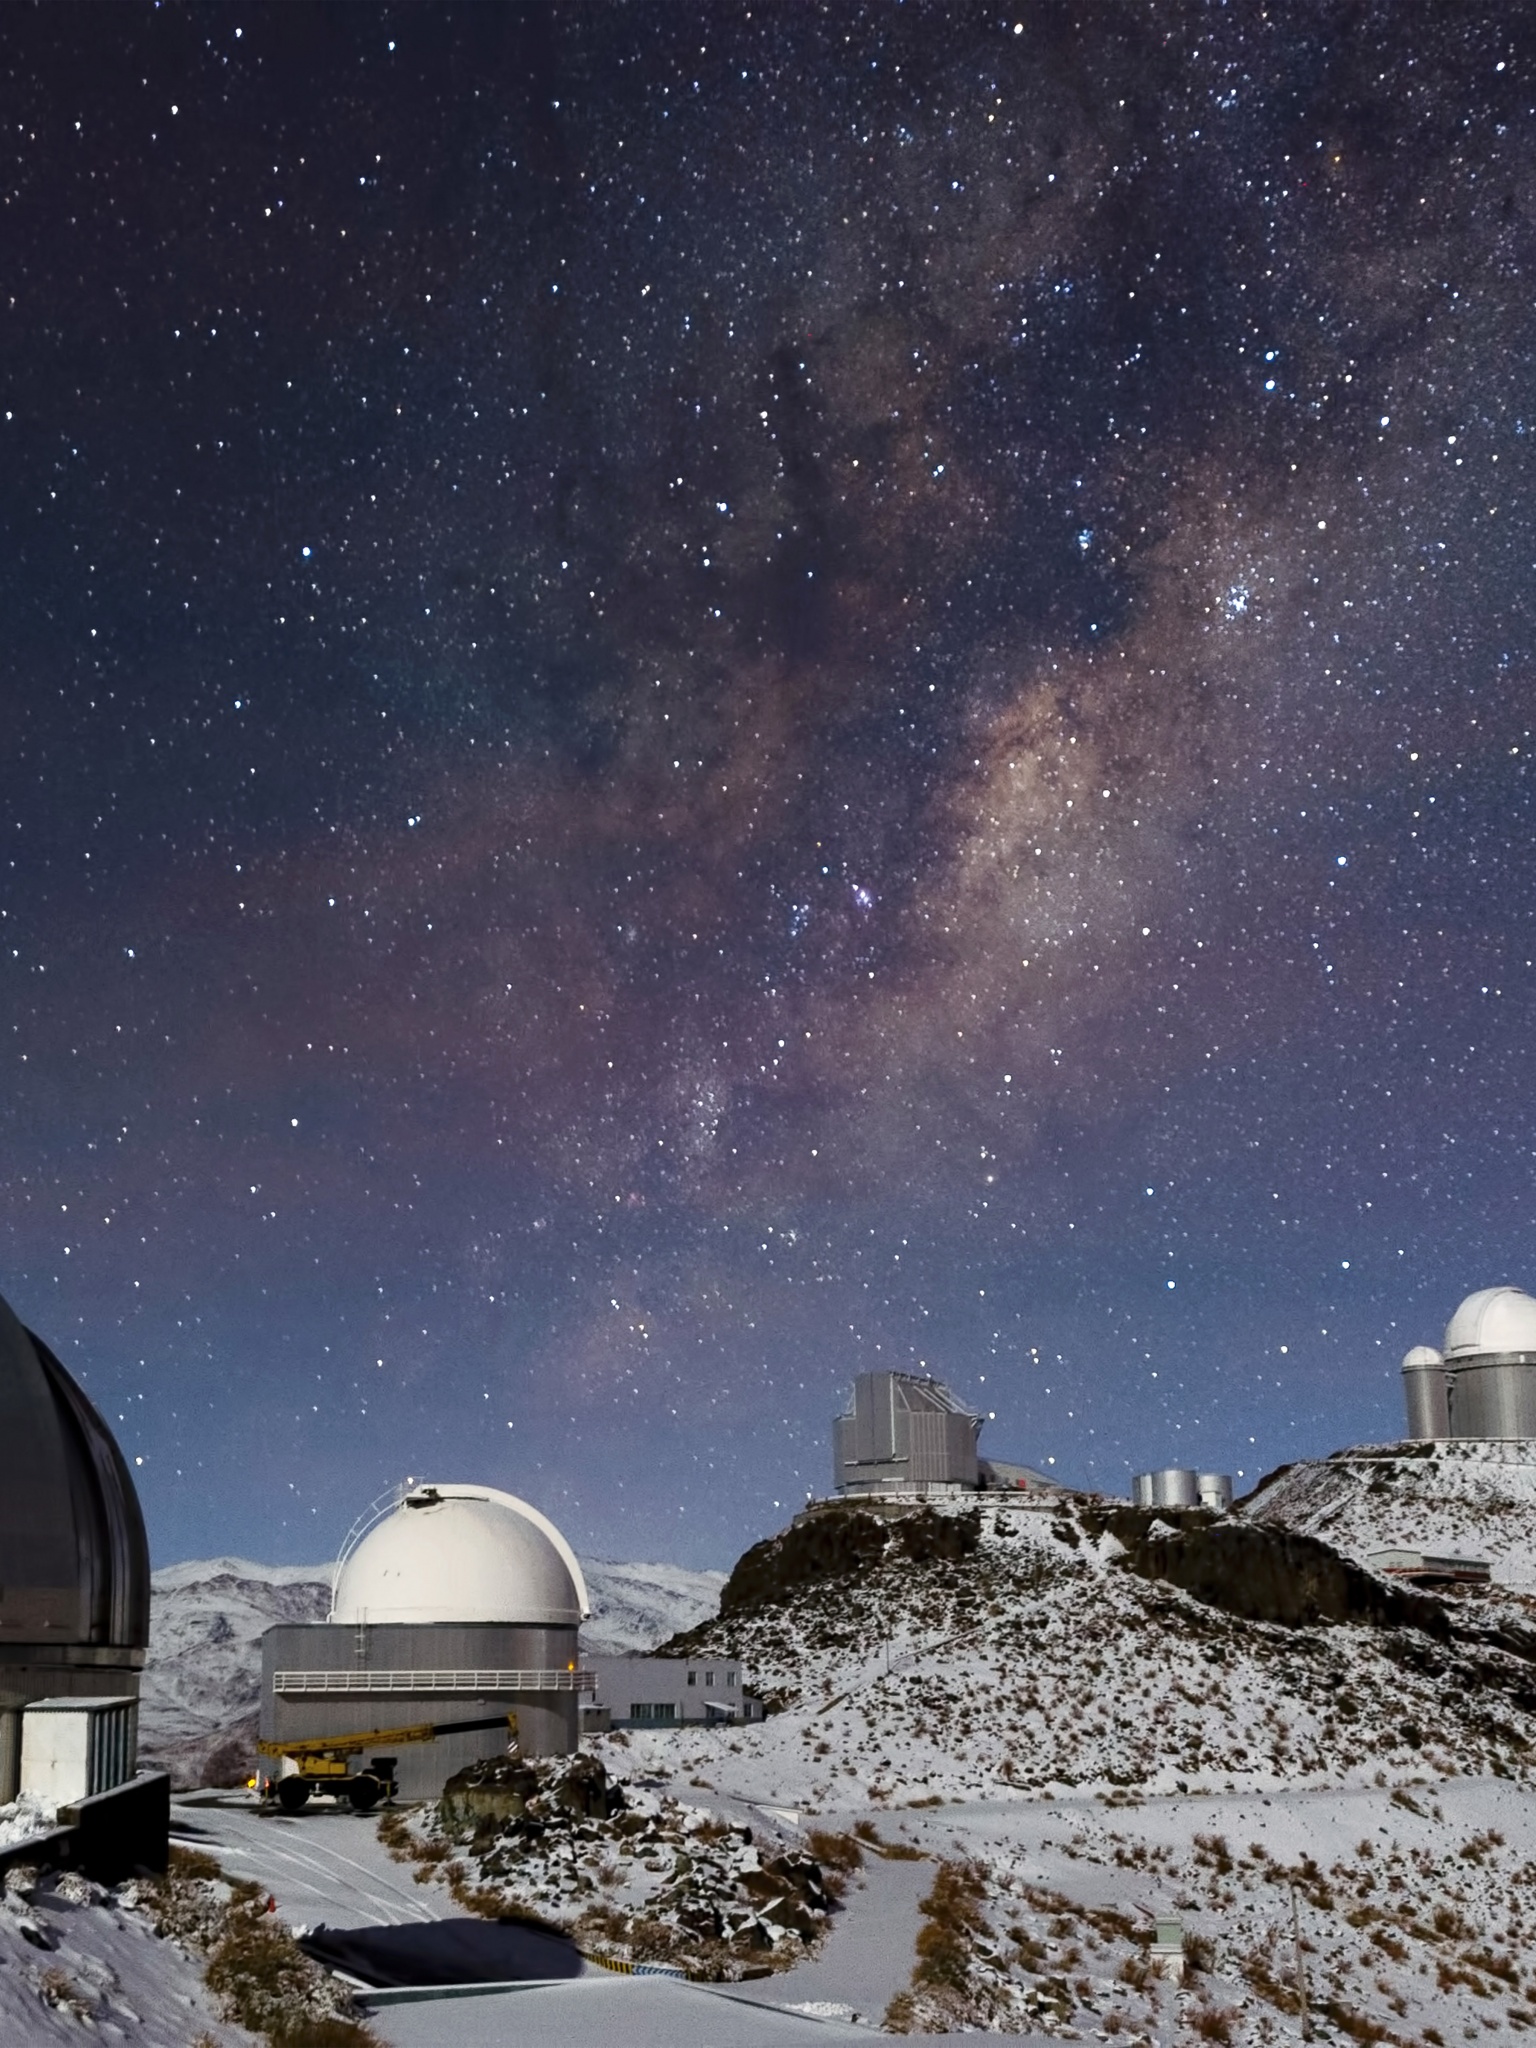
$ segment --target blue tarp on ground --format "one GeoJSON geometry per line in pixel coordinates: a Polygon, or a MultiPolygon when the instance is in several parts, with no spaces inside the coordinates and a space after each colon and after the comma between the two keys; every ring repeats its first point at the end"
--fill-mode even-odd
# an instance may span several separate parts
{"type": "Polygon", "coordinates": [[[466,1918],[338,1930],[321,1925],[299,1939],[299,1946],[320,1964],[376,1987],[451,1985],[558,1979],[580,1976],[583,1964],[573,1941],[559,1932],[525,1921],[466,1918]]]}

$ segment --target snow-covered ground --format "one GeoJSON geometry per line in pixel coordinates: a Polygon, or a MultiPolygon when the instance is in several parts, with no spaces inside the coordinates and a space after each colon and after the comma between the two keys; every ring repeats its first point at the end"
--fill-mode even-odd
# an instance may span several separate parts
{"type": "Polygon", "coordinates": [[[218,2003],[205,1985],[200,1966],[173,1943],[157,1938],[144,1916],[122,1909],[112,1896],[73,1874],[41,1881],[32,1897],[9,1886],[0,1909],[0,2041],[20,2047],[95,2039],[132,2044],[132,2048],[259,2048],[256,2036],[219,2018],[218,2003]]]}
{"type": "MultiPolygon", "coordinates": [[[[620,1731],[594,1748],[644,1813],[706,1809],[774,1855],[811,1851],[813,1835],[861,1836],[861,1856],[827,1935],[795,1968],[739,1992],[786,2011],[890,2020],[920,2031],[983,2028],[1030,2036],[1259,2047],[1298,2039],[1296,1925],[1316,2036],[1432,2047],[1536,2032],[1536,1975],[1524,1961],[1536,1920],[1536,1668],[1536,1463],[1493,1446],[1362,1449],[1281,1475],[1243,1509],[1265,1569],[1329,1572],[1328,1559],[1280,1533],[1315,1534],[1356,1559],[1399,1542],[1493,1559],[1493,1592],[1407,1609],[1383,1582],[1354,1577],[1344,1611],[1376,1618],[1282,1626],[1244,1597],[1199,1599],[1157,1576],[1129,1522],[1086,1498],[1026,1506],[960,1499],[865,1535],[838,1562],[835,1520],[785,1569],[795,1538],[761,1547],[752,1594],[712,1617],[720,1579],[622,1567],[610,1609],[632,1648],[692,1623],[691,1648],[736,1656],[780,1709],[759,1725],[620,1731]],[[1180,1991],[1149,1972],[1147,1944],[1156,1918],[1181,1921],[1191,1973],[1180,1991]]],[[[355,1922],[458,1911],[441,1872],[388,1863],[365,1820],[284,1822],[183,1809],[236,1870],[271,1885],[289,1919],[314,1917],[328,1890],[342,1894],[355,1922]]],[[[622,1855],[589,1844],[567,1871],[531,1836],[527,1871],[513,1838],[458,1843],[461,1882],[485,1876],[556,1918],[608,1907],[617,1944],[640,1893],[622,1855]]],[[[183,1568],[185,1588],[217,1613],[220,1576],[250,1586],[249,1567],[183,1568]]],[[[645,1880],[677,1880],[676,1847],[645,1880]]]]}
{"type": "Polygon", "coordinates": [[[1493,1565],[1495,1583],[1520,1594],[1536,1594],[1536,1445],[1515,1441],[1446,1441],[1355,1447],[1322,1460],[1293,1464],[1250,1496],[1236,1510],[1244,1519],[1286,1526],[1321,1538],[1361,1562],[1371,1551],[1396,1546],[1485,1558],[1493,1565]]]}
{"type": "MultiPolygon", "coordinates": [[[[695,1633],[698,1648],[728,1649],[787,1704],[759,1728],[624,1732],[597,1745],[609,1768],[742,1814],[756,1803],[795,1816],[801,1829],[876,1825],[883,1839],[923,1851],[922,1879],[870,1853],[820,1954],[752,1993],[775,2003],[809,1998],[870,2011],[883,1987],[896,2018],[920,2031],[969,2026],[1080,2037],[1230,2041],[1242,2048],[1297,2038],[1294,1915],[1299,1915],[1309,1996],[1319,2038],[1435,2043],[1536,2031],[1536,1984],[1523,1959],[1536,1904],[1536,1817],[1529,1791],[1536,1702],[1530,1662],[1497,1646],[1498,1601],[1450,1601],[1445,1634],[1378,1622],[1289,1627],[1243,1619],[1134,1572],[1094,1504],[1068,1502],[1039,1511],[982,1507],[971,1555],[914,1563],[893,1540],[877,1562],[727,1616],[695,1633]],[[1192,1940],[1193,1970],[1182,1992],[1148,1975],[1146,1944],[1156,1917],[1179,1918],[1192,1940]],[[919,1919],[930,1975],[906,1988],[921,1953],[912,1916],[943,1865],[946,1906],[919,1919]],[[941,1938],[947,1911],[959,1912],[963,1937],[948,1950],[941,1938]]],[[[1360,1514],[1362,1549],[1394,1541],[1360,1514]]]]}
{"type": "MultiPolygon", "coordinates": [[[[679,1769],[739,1798],[834,1814],[928,1798],[947,1802],[1078,1791],[1169,1793],[1371,1783],[1378,1771],[1526,1771],[1536,1691],[1529,1663],[1488,1643],[1436,1643],[1412,1630],[1359,1624],[1295,1628],[1241,1619],[1126,1569],[1113,1535],[1093,1533],[1093,1509],[1068,1503],[1046,1511],[957,1505],[950,1513],[977,1516],[977,1549],[967,1558],[913,1565],[896,1546],[861,1576],[799,1586],[784,1601],[708,1623],[691,1638],[699,1653],[738,1655],[758,1686],[785,1699],[787,1708],[753,1730],[637,1731],[601,1739],[608,1767],[679,1769]]],[[[1470,1626],[1480,1627],[1478,1603],[1464,1603],[1470,1626]]]]}
{"type": "MultiPolygon", "coordinates": [[[[151,1637],[141,1705],[141,1749],[144,1760],[171,1769],[179,1784],[242,1779],[249,1764],[259,1705],[261,1636],[277,1623],[323,1621],[330,1605],[332,1566],[272,1566],[234,1557],[183,1562],[156,1571],[152,1578],[151,1637]]],[[[593,1610],[582,1640],[589,1651],[614,1653],[646,1648],[714,1613],[725,1574],[667,1565],[582,1559],[593,1610]]]]}
{"type": "Polygon", "coordinates": [[[34,1794],[29,1793],[6,1805],[0,1806],[0,1847],[10,1847],[52,1830],[56,1824],[55,1809],[34,1794]]]}

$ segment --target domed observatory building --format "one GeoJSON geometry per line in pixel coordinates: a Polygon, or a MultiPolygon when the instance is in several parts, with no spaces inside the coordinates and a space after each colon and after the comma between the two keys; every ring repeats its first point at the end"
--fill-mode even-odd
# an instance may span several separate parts
{"type": "Polygon", "coordinates": [[[143,1519],[128,1467],[103,1419],[46,1344],[22,1326],[7,1304],[0,1299],[0,1801],[14,1797],[20,1709],[36,1700],[86,1696],[137,1697],[148,1639],[149,1559],[143,1519]]]}
{"type": "Polygon", "coordinates": [[[1476,1291],[1460,1304],[1445,1331],[1443,1351],[1419,1345],[1408,1352],[1402,1366],[1409,1437],[1421,1440],[1478,1439],[1536,1439],[1536,1300],[1520,1288],[1501,1286],[1476,1291]]]}
{"type": "Polygon", "coordinates": [[[594,1683],[580,1668],[578,1630],[590,1607],[579,1562],[560,1531],[531,1505],[491,1487],[426,1483],[392,1495],[384,1509],[353,1532],[337,1566],[331,1615],[324,1624],[278,1625],[263,1636],[261,1739],[273,1744],[430,1725],[444,1729],[432,1739],[399,1744],[395,1774],[403,1798],[434,1798],[450,1775],[471,1762],[503,1753],[509,1740],[505,1716],[515,1711],[519,1744],[525,1755],[561,1754],[577,1748],[579,1696],[594,1683]],[[455,1725],[476,1720],[493,1724],[468,1730],[455,1725]]]}

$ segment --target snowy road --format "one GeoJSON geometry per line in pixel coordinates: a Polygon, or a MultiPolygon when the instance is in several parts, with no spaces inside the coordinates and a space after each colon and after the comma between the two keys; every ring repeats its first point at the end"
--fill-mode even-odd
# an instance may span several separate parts
{"type": "Polygon", "coordinates": [[[172,1838],[215,1855],[230,1875],[247,1878],[267,1888],[289,1925],[357,1926],[431,1920],[460,1912],[441,1886],[415,1886],[408,1866],[393,1862],[377,1839],[375,1818],[318,1809],[297,1819],[261,1812],[235,1794],[226,1802],[173,1805],[172,1838]]]}
{"type": "Polygon", "coordinates": [[[869,1855],[862,1873],[849,1888],[820,1953],[781,1976],[740,1986],[739,1996],[782,2007],[824,2002],[849,2007],[863,2020],[878,2022],[893,1994],[905,1985],[911,1971],[920,1921],[918,1901],[933,1883],[934,1865],[929,1861],[891,1861],[869,1855]]]}

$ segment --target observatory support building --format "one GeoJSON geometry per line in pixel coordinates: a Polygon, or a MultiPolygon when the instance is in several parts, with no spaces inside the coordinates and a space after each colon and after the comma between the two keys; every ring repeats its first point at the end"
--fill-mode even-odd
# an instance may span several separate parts
{"type": "MultiPolygon", "coordinates": [[[[577,1747],[580,1696],[593,1682],[580,1667],[577,1630],[590,1609],[580,1565],[560,1531],[529,1504],[486,1486],[435,1484],[402,1491],[338,1564],[331,1616],[325,1624],[279,1625],[263,1636],[261,1738],[279,1742],[411,1726],[492,1720],[515,1711],[519,1745],[526,1755],[562,1754],[577,1747]]],[[[454,1733],[399,1748],[396,1775],[403,1797],[434,1798],[456,1769],[506,1750],[505,1725],[454,1733]]]]}
{"type": "Polygon", "coordinates": [[[1460,1304],[1445,1331],[1442,1351],[1421,1344],[1408,1352],[1402,1363],[1408,1435],[1419,1440],[1536,1438],[1536,1300],[1519,1288],[1503,1286],[1476,1291],[1460,1304]]]}

